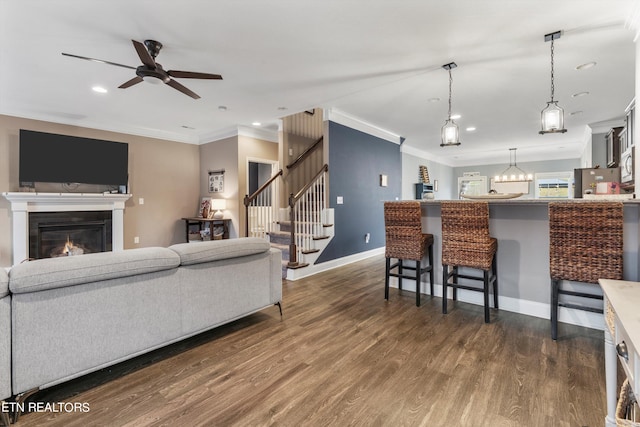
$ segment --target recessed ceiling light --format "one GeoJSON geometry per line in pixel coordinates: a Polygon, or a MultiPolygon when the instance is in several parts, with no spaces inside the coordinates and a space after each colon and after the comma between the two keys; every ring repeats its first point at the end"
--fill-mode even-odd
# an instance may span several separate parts
{"type": "Polygon", "coordinates": [[[282,106],[280,107],[276,108],[281,111],[287,110],[287,107],[282,106]]]}
{"type": "Polygon", "coordinates": [[[108,92],[106,88],[99,86],[93,86],[92,89],[94,92],[101,93],[106,93],[108,92]]]}
{"type": "Polygon", "coordinates": [[[227,107],[223,105],[219,105],[221,106],[218,106],[218,110],[223,111],[227,111],[227,107]]]}
{"type": "Polygon", "coordinates": [[[261,126],[261,123],[259,122],[253,122],[252,125],[255,126],[261,126]]]}
{"type": "Polygon", "coordinates": [[[466,131],[471,132],[475,131],[476,129],[476,127],[468,127],[467,126],[466,131]]]}
{"type": "Polygon", "coordinates": [[[576,93],[572,95],[573,98],[578,97],[589,95],[589,92],[587,91],[582,92],[576,93]]]}
{"type": "Polygon", "coordinates": [[[432,97],[434,98],[430,98],[426,101],[431,102],[436,102],[440,101],[440,98],[436,97],[432,97]]]}
{"type": "Polygon", "coordinates": [[[571,116],[578,115],[582,114],[584,112],[580,110],[577,111],[571,112],[570,114],[571,116]]]}
{"type": "Polygon", "coordinates": [[[597,64],[594,60],[593,62],[589,62],[587,63],[581,64],[575,67],[576,70],[583,70],[588,69],[593,67],[597,64]]]}
{"type": "Polygon", "coordinates": [[[461,117],[461,115],[459,114],[453,114],[455,115],[451,115],[451,119],[460,119],[461,117]]]}

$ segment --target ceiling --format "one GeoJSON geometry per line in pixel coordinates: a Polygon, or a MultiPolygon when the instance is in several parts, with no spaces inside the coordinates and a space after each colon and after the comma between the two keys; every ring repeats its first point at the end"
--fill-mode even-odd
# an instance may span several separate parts
{"type": "Polygon", "coordinates": [[[280,117],[318,107],[366,122],[405,139],[404,145],[448,165],[467,165],[509,162],[509,148],[518,148],[518,161],[580,157],[588,124],[598,132],[620,121],[635,92],[635,44],[638,8],[635,0],[482,0],[328,0],[311,2],[304,0],[187,0],[180,2],[141,0],[79,1],[0,0],[0,114],[30,118],[193,143],[209,142],[232,129],[261,121],[263,128],[275,130],[280,117]],[[62,52],[134,66],[141,65],[131,40],[155,39],[165,45],[156,59],[164,68],[222,74],[223,80],[176,79],[202,97],[195,100],[168,86],[143,83],[121,90],[117,86],[136,76],[134,70],[63,56],[62,52]],[[538,135],[540,112],[550,98],[550,47],[543,35],[560,30],[564,33],[555,43],[555,98],[565,110],[565,134],[538,135]],[[448,73],[441,66],[454,60],[459,66],[453,70],[453,114],[460,114],[461,147],[440,147],[440,129],[448,115],[448,73]],[[578,71],[575,66],[594,61],[597,65],[578,71]],[[102,95],[90,89],[98,84],[109,91],[102,95]],[[585,96],[571,97],[579,92],[590,92],[585,96]]]}

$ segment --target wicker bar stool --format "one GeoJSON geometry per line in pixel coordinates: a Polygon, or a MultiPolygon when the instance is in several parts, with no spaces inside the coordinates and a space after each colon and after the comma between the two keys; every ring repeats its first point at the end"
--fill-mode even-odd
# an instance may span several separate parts
{"type": "Polygon", "coordinates": [[[565,307],[600,313],[604,313],[602,308],[560,301],[561,294],[577,297],[603,300],[602,294],[561,289],[561,280],[598,284],[598,279],[622,279],[623,273],[623,206],[622,202],[575,201],[549,202],[549,245],[551,288],[551,333],[553,341],[557,339],[558,319],[558,307],[565,307]]]}
{"type": "Polygon", "coordinates": [[[429,271],[430,289],[430,294],[434,296],[433,247],[433,235],[422,233],[421,207],[419,201],[384,202],[385,236],[386,240],[385,255],[386,260],[385,273],[385,299],[389,300],[389,277],[397,277],[399,289],[402,290],[402,278],[416,279],[416,306],[420,306],[420,284],[422,275],[429,271]],[[428,256],[429,265],[424,267],[421,264],[426,252],[428,256]],[[403,263],[408,260],[416,261],[414,266],[408,266],[403,263]],[[415,275],[407,275],[405,270],[415,271],[415,275]],[[396,263],[391,263],[391,258],[397,259],[396,263]],[[397,268],[397,272],[391,271],[397,268]]]}
{"type": "Polygon", "coordinates": [[[453,291],[453,300],[457,300],[457,289],[462,289],[483,292],[484,296],[484,313],[485,323],[490,323],[489,300],[490,285],[493,285],[494,308],[498,309],[497,253],[497,240],[489,236],[489,208],[487,202],[467,201],[442,201],[441,206],[442,234],[443,295],[443,313],[447,314],[447,288],[451,287],[453,291]],[[482,277],[458,273],[458,267],[466,267],[483,270],[482,277]],[[459,283],[459,278],[482,281],[483,287],[475,287],[459,283]],[[449,266],[453,268],[449,273],[449,266]]]}

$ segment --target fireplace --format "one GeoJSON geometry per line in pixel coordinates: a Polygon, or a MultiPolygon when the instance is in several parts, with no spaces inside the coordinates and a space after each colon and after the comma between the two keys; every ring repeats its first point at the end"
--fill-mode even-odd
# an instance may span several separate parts
{"type": "Polygon", "coordinates": [[[79,255],[112,250],[112,211],[71,211],[67,212],[29,212],[29,257],[37,259],[64,256],[79,255]]]}
{"type": "Polygon", "coordinates": [[[130,198],[131,194],[74,193],[40,193],[18,192],[7,192],[0,194],[11,203],[12,219],[12,241],[13,265],[17,265],[30,256],[29,225],[29,215],[36,212],[40,213],[49,212],[72,212],[105,211],[111,212],[111,227],[105,225],[107,234],[111,231],[111,251],[120,251],[124,249],[124,216],[125,202],[130,198]]]}

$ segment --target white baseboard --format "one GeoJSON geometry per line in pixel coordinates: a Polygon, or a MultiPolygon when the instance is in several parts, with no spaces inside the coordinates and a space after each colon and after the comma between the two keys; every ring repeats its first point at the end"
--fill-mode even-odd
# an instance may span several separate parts
{"type": "MultiPolygon", "coordinates": [[[[499,309],[520,314],[546,319],[550,319],[550,304],[502,296],[498,296],[499,309]]],[[[559,307],[558,318],[559,322],[600,330],[604,330],[604,318],[602,314],[561,307],[559,307]]],[[[483,306],[483,293],[459,289],[458,292],[458,300],[463,302],[483,306]]],[[[415,292],[415,281],[405,279],[403,282],[403,290],[415,292]]],[[[435,296],[442,297],[442,285],[435,283],[434,288],[435,296]]],[[[421,293],[428,295],[428,283],[421,282],[421,293]]],[[[397,278],[390,278],[390,287],[397,288],[397,278]]],[[[451,290],[449,290],[449,298],[452,298],[451,290]]]]}
{"type": "MultiPolygon", "coordinates": [[[[287,280],[293,281],[322,272],[375,256],[384,255],[385,248],[381,247],[373,250],[352,255],[323,263],[312,265],[298,269],[288,269],[287,280]]],[[[498,298],[500,310],[546,319],[550,319],[550,305],[551,304],[502,296],[498,298]]],[[[602,314],[560,307],[558,314],[559,322],[600,330],[604,330],[604,318],[602,314]]],[[[482,306],[484,302],[482,293],[460,289],[458,289],[458,300],[464,302],[482,306]]],[[[404,279],[403,284],[403,290],[415,292],[415,281],[404,279]]],[[[435,283],[434,288],[435,296],[442,297],[442,285],[435,283]]],[[[428,296],[428,283],[421,282],[421,293],[428,296]]],[[[397,288],[397,278],[391,277],[390,282],[390,287],[397,288]]],[[[451,290],[449,290],[449,298],[451,298],[451,290]]]]}
{"type": "MultiPolygon", "coordinates": [[[[326,271],[375,256],[384,255],[385,247],[379,248],[364,252],[329,261],[318,264],[309,265],[309,266],[297,269],[288,269],[287,274],[287,280],[291,280],[293,281],[325,271],[326,271]]],[[[413,289],[415,290],[415,284],[413,289]]]]}

